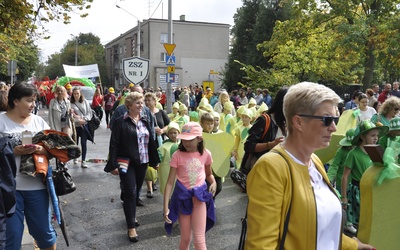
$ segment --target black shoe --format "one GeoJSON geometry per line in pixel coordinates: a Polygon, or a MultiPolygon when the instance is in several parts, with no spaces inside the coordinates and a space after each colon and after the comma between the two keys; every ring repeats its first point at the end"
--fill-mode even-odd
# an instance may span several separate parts
{"type": "Polygon", "coordinates": [[[153,198],[153,192],[151,191],[147,191],[147,198],[153,198]]]}
{"type": "Polygon", "coordinates": [[[156,183],[153,183],[152,186],[153,191],[157,191],[157,187],[156,183]]]}
{"type": "Polygon", "coordinates": [[[127,235],[128,233],[128,238],[130,242],[134,242],[135,243],[139,241],[139,239],[138,235],[134,236],[129,236],[129,229],[128,231],[127,235]]]}
{"type": "Polygon", "coordinates": [[[140,225],[140,224],[135,218],[135,227],[139,227],[140,225]]]}
{"type": "Polygon", "coordinates": [[[144,206],[144,202],[139,198],[137,198],[136,203],[137,206],[144,206]]]}

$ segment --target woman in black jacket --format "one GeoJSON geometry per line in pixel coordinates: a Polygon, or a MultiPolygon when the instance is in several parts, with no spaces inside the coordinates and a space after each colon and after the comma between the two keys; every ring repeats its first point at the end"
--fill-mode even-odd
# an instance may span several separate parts
{"type": "Polygon", "coordinates": [[[262,138],[265,129],[266,121],[265,117],[262,115],[259,116],[253,125],[248,131],[249,135],[246,141],[244,146],[245,152],[242,162],[241,170],[244,174],[248,174],[251,169],[247,169],[243,167],[250,153],[252,153],[258,158],[262,155],[267,152],[278,144],[283,141],[286,134],[286,123],[285,118],[283,112],[283,99],[288,89],[287,87],[283,87],[278,91],[271,107],[267,112],[270,118],[270,124],[267,132],[264,138],[262,138]]]}
{"type": "Polygon", "coordinates": [[[114,122],[110,141],[109,154],[109,160],[104,170],[114,175],[120,175],[124,212],[128,230],[128,237],[131,242],[137,242],[139,239],[135,229],[136,225],[135,221],[136,215],[136,203],[139,198],[139,190],[143,183],[148,165],[156,169],[160,161],[158,155],[156,143],[154,136],[151,129],[151,123],[147,117],[140,114],[144,106],[144,99],[142,94],[137,92],[132,92],[125,98],[125,105],[128,110],[128,112],[118,118],[114,122]]]}

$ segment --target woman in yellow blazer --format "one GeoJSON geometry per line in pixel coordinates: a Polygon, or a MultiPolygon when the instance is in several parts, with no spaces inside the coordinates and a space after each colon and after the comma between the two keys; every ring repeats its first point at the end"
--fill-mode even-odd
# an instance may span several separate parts
{"type": "MultiPolygon", "coordinates": [[[[330,183],[321,161],[313,153],[316,149],[328,147],[332,133],[336,131],[336,124],[338,120],[336,109],[339,99],[335,92],[325,86],[313,83],[303,82],[290,87],[284,98],[283,109],[286,118],[288,132],[284,142],[278,145],[259,159],[249,174],[247,181],[247,190],[249,201],[247,213],[248,217],[248,228],[245,250],[279,249],[284,230],[285,220],[290,206],[290,215],[283,249],[311,250],[366,249],[373,249],[371,245],[364,244],[357,239],[348,237],[342,233],[342,212],[341,203],[330,183]]],[[[264,145],[269,149],[269,144],[264,145]]]]}

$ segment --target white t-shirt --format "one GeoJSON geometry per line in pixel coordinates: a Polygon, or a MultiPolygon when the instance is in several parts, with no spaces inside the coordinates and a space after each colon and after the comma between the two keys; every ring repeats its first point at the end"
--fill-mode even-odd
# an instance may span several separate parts
{"type": "Polygon", "coordinates": [[[360,110],[361,112],[360,118],[359,116],[360,121],[369,120],[370,120],[372,116],[376,113],[377,113],[375,109],[371,107],[367,106],[367,110],[365,111],[360,110]]]}
{"type": "MultiPolygon", "coordinates": [[[[10,137],[13,147],[17,146],[22,144],[21,139],[22,135],[20,133],[27,130],[32,132],[33,136],[37,133],[41,131],[46,129],[50,129],[49,125],[39,116],[31,114],[32,118],[31,123],[24,125],[18,124],[13,121],[4,113],[0,115],[0,134],[2,137],[6,136],[10,137]]],[[[19,168],[20,166],[21,156],[15,156],[16,166],[17,166],[16,177],[16,189],[21,191],[36,190],[45,189],[46,187],[43,182],[41,178],[35,178],[26,174],[20,173],[19,168]]]]}

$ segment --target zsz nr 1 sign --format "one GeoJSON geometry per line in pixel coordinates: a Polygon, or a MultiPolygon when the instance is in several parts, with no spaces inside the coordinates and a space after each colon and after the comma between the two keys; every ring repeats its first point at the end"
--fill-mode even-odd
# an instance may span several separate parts
{"type": "Polygon", "coordinates": [[[123,72],[125,79],[130,82],[136,84],[140,83],[145,80],[148,76],[149,72],[149,60],[147,59],[142,58],[138,57],[133,57],[129,58],[126,58],[122,59],[122,66],[123,72]]]}

